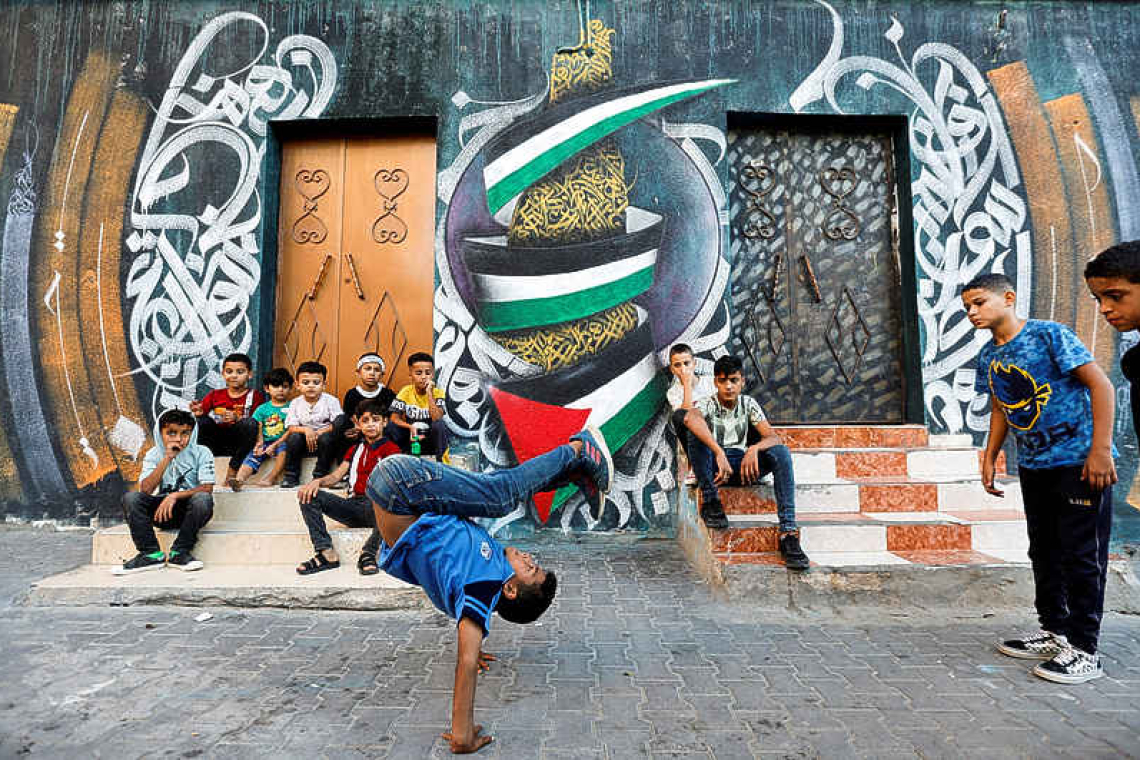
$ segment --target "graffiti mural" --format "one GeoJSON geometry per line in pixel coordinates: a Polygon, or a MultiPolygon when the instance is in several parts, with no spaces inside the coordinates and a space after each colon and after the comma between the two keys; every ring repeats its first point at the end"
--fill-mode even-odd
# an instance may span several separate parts
{"type": "MultiPolygon", "coordinates": [[[[619,86],[611,61],[616,30],[593,18],[583,27],[579,45],[555,53],[547,91],[518,103],[493,104],[460,120],[460,142],[466,144],[456,161],[441,172],[440,192],[449,209],[442,219],[436,265],[442,279],[437,294],[437,361],[444,369],[455,432],[477,440],[483,457],[496,467],[527,459],[588,423],[599,426],[616,455],[618,471],[607,508],[596,525],[573,487],[542,496],[498,522],[497,529],[533,514],[541,524],[558,511],[561,528],[650,526],[669,510],[672,458],[661,407],[665,383],[657,354],[682,333],[699,338],[719,319],[723,325],[722,195],[712,165],[724,155],[724,133],[701,125],[671,125],[662,120],[660,110],[731,83],[730,79],[619,86]],[[697,180],[696,191],[670,209],[647,191],[668,189],[685,180],[697,180]],[[701,237],[687,239],[674,229],[681,217],[697,216],[701,237]],[[719,153],[712,162],[693,140],[711,137],[719,153]],[[682,273],[699,288],[679,288],[669,279],[682,273]],[[656,116],[653,125],[634,121],[656,116]]],[[[473,102],[461,92],[453,101],[461,109],[473,102]]]]}
{"type": "MultiPolygon", "coordinates": [[[[996,99],[984,76],[957,48],[936,42],[919,45],[908,59],[901,49],[905,31],[896,18],[884,34],[897,53],[897,62],[868,56],[843,56],[845,26],[838,12],[824,0],[817,0],[830,13],[833,26],[830,48],[822,61],[794,91],[789,101],[797,112],[821,99],[841,114],[840,92],[850,76],[860,89],[889,88],[911,102],[910,145],[918,175],[913,180],[915,247],[919,277],[919,314],[923,331],[922,367],[926,412],[934,427],[950,432],[983,432],[988,429],[989,398],[973,393],[974,369],[969,365],[988,336],[974,331],[963,311],[958,293],[961,284],[983,272],[1004,271],[1012,276],[1021,293],[1031,292],[1032,240],[1028,227],[1027,204],[1018,166],[996,99]]],[[[1028,314],[1028,298],[1018,302],[1022,318],[1028,314]]]]}

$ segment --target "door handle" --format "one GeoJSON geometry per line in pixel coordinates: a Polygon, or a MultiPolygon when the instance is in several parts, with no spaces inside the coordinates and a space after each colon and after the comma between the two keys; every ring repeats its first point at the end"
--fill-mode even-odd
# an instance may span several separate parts
{"type": "Polygon", "coordinates": [[[352,254],[347,253],[344,254],[348,264],[348,269],[350,274],[350,278],[353,284],[358,299],[363,300],[367,300],[362,289],[352,254]]]}
{"type": "Polygon", "coordinates": [[[308,300],[314,300],[322,284],[330,262],[333,258],[332,254],[326,254],[324,259],[311,286],[306,295],[308,300]]]}

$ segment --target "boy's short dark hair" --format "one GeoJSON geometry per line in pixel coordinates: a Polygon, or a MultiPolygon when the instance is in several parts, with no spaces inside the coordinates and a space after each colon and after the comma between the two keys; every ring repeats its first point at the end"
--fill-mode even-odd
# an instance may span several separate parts
{"type": "Polygon", "coordinates": [[[305,361],[298,366],[297,371],[298,378],[302,374],[318,374],[327,380],[327,368],[321,363],[314,361],[305,361]]]}
{"type": "Polygon", "coordinates": [[[528,624],[535,621],[548,609],[554,598],[557,591],[557,579],[554,571],[547,571],[545,579],[541,584],[519,585],[517,594],[513,600],[502,593],[496,606],[496,612],[504,619],[515,624],[528,624]]]}
{"type": "Polygon", "coordinates": [[[193,428],[196,423],[195,419],[192,413],[188,411],[179,409],[170,409],[161,414],[158,420],[159,432],[172,425],[185,425],[193,428]]]}
{"type": "Polygon", "coordinates": [[[292,386],[294,379],[291,373],[285,368],[281,367],[277,367],[266,373],[263,378],[263,386],[267,387],[271,386],[276,387],[287,387],[292,386]]]}
{"type": "Polygon", "coordinates": [[[1003,274],[999,273],[989,273],[976,276],[964,285],[961,292],[964,293],[970,290],[980,289],[999,294],[1003,294],[1008,291],[1016,292],[1014,285],[1010,278],[1003,274]]]}
{"type": "Polygon", "coordinates": [[[740,359],[735,356],[729,355],[717,358],[714,364],[714,376],[728,376],[737,373],[742,373],[743,369],[743,365],[740,359]]]}
{"type": "Polygon", "coordinates": [[[1106,249],[1085,265],[1084,276],[1086,280],[1092,277],[1109,278],[1118,278],[1133,283],[1140,283],[1140,241],[1126,241],[1114,245],[1106,249]]]}
{"type": "Polygon", "coordinates": [[[415,363],[424,362],[430,363],[434,366],[434,361],[432,355],[426,352],[414,352],[408,357],[407,364],[410,369],[415,363]]]}
{"type": "Polygon", "coordinates": [[[365,399],[358,404],[354,410],[353,417],[358,418],[366,414],[370,414],[374,416],[387,417],[389,413],[388,406],[375,397],[370,399],[365,399]]]}
{"type": "Polygon", "coordinates": [[[669,354],[670,360],[674,356],[681,354],[687,354],[694,356],[692,348],[688,344],[682,343],[676,343],[670,349],[669,354]]]}
{"type": "Polygon", "coordinates": [[[248,370],[252,371],[252,361],[251,357],[244,353],[236,352],[228,355],[222,360],[222,366],[228,363],[240,363],[245,365],[248,370]]]}

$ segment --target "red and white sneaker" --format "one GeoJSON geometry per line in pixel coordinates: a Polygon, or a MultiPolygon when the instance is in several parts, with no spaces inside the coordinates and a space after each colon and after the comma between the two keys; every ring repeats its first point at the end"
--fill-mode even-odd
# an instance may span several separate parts
{"type": "Polygon", "coordinates": [[[579,455],[582,471],[589,479],[593,488],[583,488],[591,510],[591,515],[594,520],[600,519],[605,500],[605,495],[609,490],[612,483],[613,467],[612,457],[601,431],[593,426],[589,426],[571,437],[571,441],[579,441],[583,444],[579,455]]]}

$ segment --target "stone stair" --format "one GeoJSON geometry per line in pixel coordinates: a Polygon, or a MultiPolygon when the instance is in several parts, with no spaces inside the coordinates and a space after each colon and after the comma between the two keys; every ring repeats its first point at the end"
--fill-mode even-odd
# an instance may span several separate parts
{"type": "MultiPolygon", "coordinates": [[[[421,591],[382,573],[362,577],[355,568],[358,554],[370,530],[349,528],[326,518],[333,544],[340,557],[342,567],[308,576],[298,576],[293,568],[314,553],[299,510],[295,489],[246,487],[239,494],[226,487],[214,488],[214,517],[201,532],[193,554],[206,564],[201,571],[183,572],[170,568],[128,576],[113,576],[110,570],[136,553],[125,523],[97,530],[93,536],[91,564],[37,583],[29,599],[34,603],[71,604],[120,604],[149,603],[220,604],[352,609],[384,609],[421,606],[424,598],[421,591]]],[[[168,551],[177,531],[157,530],[162,550],[168,551]]],[[[309,458],[302,463],[301,482],[310,482],[315,459],[309,458]]],[[[228,459],[216,459],[217,472],[225,473],[228,459]]]]}
{"type": "MultiPolygon", "coordinates": [[[[923,426],[779,427],[792,455],[796,479],[797,516],[802,544],[816,568],[837,568],[1025,564],[1028,542],[1017,480],[1004,475],[1004,459],[999,461],[999,480],[1005,491],[1004,499],[987,494],[980,485],[980,453],[967,436],[931,436],[923,426]]],[[[685,489],[679,500],[679,537],[692,559],[715,577],[723,567],[742,565],[782,565],[777,545],[776,504],[770,482],[750,487],[721,488],[721,499],[730,520],[729,529],[708,531],[698,517],[700,496],[696,489],[685,489]]]]}

